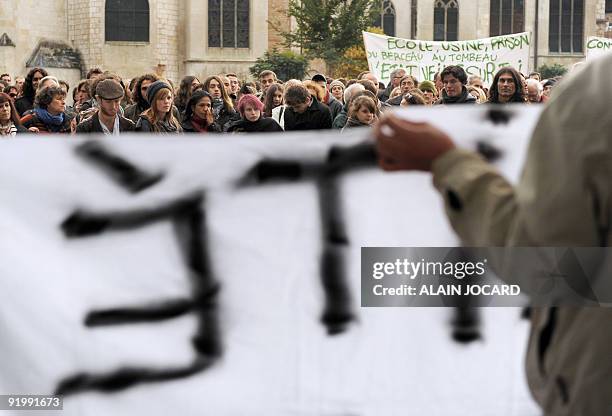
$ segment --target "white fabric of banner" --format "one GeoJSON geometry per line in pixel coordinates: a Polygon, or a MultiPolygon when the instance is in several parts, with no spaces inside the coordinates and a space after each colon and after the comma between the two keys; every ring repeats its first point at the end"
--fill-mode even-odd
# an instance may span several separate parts
{"type": "Polygon", "coordinates": [[[415,40],[398,38],[366,32],[362,32],[370,71],[374,73],[378,79],[387,85],[390,80],[390,74],[395,69],[404,68],[408,74],[416,77],[419,81],[426,80],[433,80],[435,74],[450,65],[458,65],[463,67],[468,75],[480,75],[486,85],[490,85],[496,72],[502,67],[511,66],[524,73],[528,73],[531,36],[529,32],[473,40],[457,41],[437,41],[415,40]]]}
{"type": "MultiPolygon", "coordinates": [[[[385,173],[374,167],[346,175],[341,181],[342,209],[349,233],[347,272],[357,321],[343,334],[328,336],[319,320],[323,301],[318,266],[320,243],[320,220],[314,183],[306,181],[236,188],[234,182],[263,157],[320,161],[332,144],[351,145],[368,137],[368,131],[356,129],[343,134],[328,132],[270,135],[183,137],[99,137],[109,148],[142,169],[165,171],[163,180],[138,194],[127,193],[99,170],[75,155],[75,148],[87,139],[82,137],[65,139],[34,137],[0,141],[0,371],[0,394],[50,394],[61,379],[79,372],[108,372],[124,365],[169,366],[188,364],[195,354],[190,341],[197,327],[192,314],[161,322],[87,328],[82,322],[89,311],[190,295],[189,280],[170,224],[164,221],[128,231],[114,231],[86,238],[66,239],[59,226],[77,207],[109,212],[156,206],[196,190],[204,190],[211,263],[221,286],[219,305],[223,356],[210,368],[186,378],[137,385],[115,393],[81,393],[66,397],[63,411],[44,413],[51,415],[304,415],[538,415],[524,382],[523,361],[528,326],[516,308],[483,309],[483,341],[461,346],[451,341],[448,323],[452,310],[433,308],[359,308],[360,246],[457,246],[457,241],[445,218],[441,198],[433,188],[428,173],[385,173]]],[[[496,166],[512,180],[517,181],[529,138],[540,111],[534,106],[504,107],[511,118],[507,125],[495,125],[487,119],[488,106],[407,110],[400,113],[414,120],[428,120],[445,130],[462,146],[473,149],[478,141],[487,141],[503,153],[496,166]]]]}
{"type": "Polygon", "coordinates": [[[612,50],[612,39],[608,38],[598,37],[588,37],[586,47],[586,59],[589,60],[596,58],[611,52],[612,50]]]}

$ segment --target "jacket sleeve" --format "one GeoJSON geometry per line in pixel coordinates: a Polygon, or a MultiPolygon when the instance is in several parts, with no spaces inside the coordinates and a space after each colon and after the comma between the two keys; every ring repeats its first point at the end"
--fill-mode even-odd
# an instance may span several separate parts
{"type": "Polygon", "coordinates": [[[345,126],[347,119],[347,115],[343,112],[341,112],[334,118],[332,127],[336,129],[341,129],[345,126]]]}
{"type": "Polygon", "coordinates": [[[27,129],[32,126],[32,116],[33,115],[29,114],[22,117],[21,116],[20,122],[23,127],[27,129]]]}
{"type": "Polygon", "coordinates": [[[87,133],[91,132],[91,126],[90,119],[89,119],[79,122],[76,128],[76,133],[87,133]]]}
{"type": "Polygon", "coordinates": [[[134,130],[138,132],[151,132],[152,130],[151,125],[148,120],[143,117],[140,117],[137,122],[134,130]]]}
{"type": "Polygon", "coordinates": [[[208,132],[217,133],[223,132],[220,126],[215,122],[214,122],[208,126],[207,129],[208,132]]]}
{"type": "Polygon", "coordinates": [[[332,123],[331,110],[328,108],[321,105],[324,109],[322,112],[321,123],[320,128],[323,129],[331,129],[332,127],[332,123]]]}

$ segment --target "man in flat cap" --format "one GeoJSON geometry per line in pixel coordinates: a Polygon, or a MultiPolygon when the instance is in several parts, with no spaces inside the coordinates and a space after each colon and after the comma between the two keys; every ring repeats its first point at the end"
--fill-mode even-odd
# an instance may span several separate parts
{"type": "Polygon", "coordinates": [[[120,104],[124,94],[124,89],[118,81],[112,78],[106,78],[97,83],[95,90],[95,98],[98,104],[99,110],[89,118],[81,122],[77,127],[77,133],[102,133],[115,136],[119,135],[123,132],[133,131],[135,127],[134,123],[120,114],[120,104]]]}

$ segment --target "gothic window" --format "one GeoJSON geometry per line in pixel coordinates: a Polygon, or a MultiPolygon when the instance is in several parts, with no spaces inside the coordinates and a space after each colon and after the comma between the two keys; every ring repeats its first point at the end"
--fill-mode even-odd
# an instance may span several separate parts
{"type": "Polygon", "coordinates": [[[373,24],[374,26],[379,27],[383,29],[385,35],[390,36],[395,36],[396,32],[396,17],[395,8],[391,0],[384,0],[381,4],[381,11],[380,15],[377,15],[373,24]]]}
{"type": "Polygon", "coordinates": [[[105,41],[124,41],[149,42],[149,4],[147,0],[107,0],[105,6],[105,41]]]}
{"type": "Polygon", "coordinates": [[[436,0],[434,4],[434,41],[454,41],[458,40],[458,0],[436,0]]]}
{"type": "Polygon", "coordinates": [[[495,36],[523,32],[524,30],[524,0],[490,0],[490,36],[495,36]]]}
{"type": "Polygon", "coordinates": [[[549,29],[549,46],[550,52],[565,53],[583,53],[584,11],[584,0],[550,0],[549,29]]]}
{"type": "Polygon", "coordinates": [[[208,0],[208,46],[213,47],[236,48],[249,48],[250,24],[250,11],[249,0],[208,0]]]}

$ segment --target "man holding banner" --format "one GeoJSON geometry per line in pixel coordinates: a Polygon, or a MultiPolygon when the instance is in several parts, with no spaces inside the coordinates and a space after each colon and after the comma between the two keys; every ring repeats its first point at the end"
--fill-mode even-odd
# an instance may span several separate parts
{"type": "MultiPolygon", "coordinates": [[[[384,116],[374,130],[381,168],[388,170],[420,170],[432,172],[434,185],[444,197],[447,214],[454,229],[467,246],[547,247],[607,247],[612,236],[609,224],[612,213],[612,181],[609,174],[612,156],[608,143],[612,120],[608,116],[608,98],[612,93],[612,85],[606,82],[612,68],[612,54],[594,62],[586,68],[571,75],[543,112],[532,137],[521,181],[515,188],[490,165],[474,153],[456,148],[450,137],[432,125],[403,120],[393,115],[384,116]]],[[[527,379],[533,396],[548,416],[612,415],[612,361],[610,353],[612,342],[612,309],[605,307],[579,307],[559,306],[534,308],[526,362],[527,379]]],[[[604,279],[610,278],[605,269],[600,272],[604,279]]]]}

